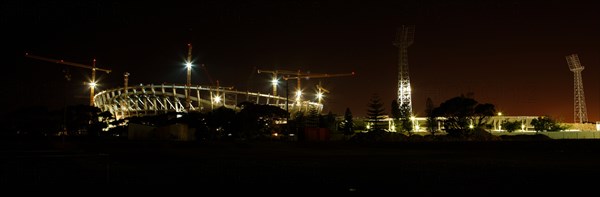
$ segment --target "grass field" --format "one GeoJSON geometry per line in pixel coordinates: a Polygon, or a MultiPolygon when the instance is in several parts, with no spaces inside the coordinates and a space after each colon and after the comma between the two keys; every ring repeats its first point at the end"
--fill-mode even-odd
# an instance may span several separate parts
{"type": "Polygon", "coordinates": [[[304,142],[229,142],[210,143],[186,142],[152,142],[117,140],[62,140],[39,139],[35,140],[2,140],[0,155],[0,185],[110,185],[127,188],[143,188],[147,186],[195,188],[193,190],[219,191],[300,192],[328,191],[339,192],[377,192],[408,193],[428,195],[449,194],[470,194],[486,196],[493,194],[510,194],[528,192],[535,194],[555,194],[559,192],[588,194],[594,193],[600,174],[600,140],[499,141],[495,142],[410,142],[358,144],[339,142],[308,143],[304,142]]]}

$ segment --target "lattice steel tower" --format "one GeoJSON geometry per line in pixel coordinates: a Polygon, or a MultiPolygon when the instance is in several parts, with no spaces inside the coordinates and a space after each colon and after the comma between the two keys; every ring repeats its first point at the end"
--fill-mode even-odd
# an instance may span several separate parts
{"type": "Polygon", "coordinates": [[[581,73],[584,68],[580,63],[579,59],[577,54],[573,54],[566,56],[566,58],[569,68],[574,74],[574,123],[584,123],[588,121],[585,100],[583,85],[581,73]]]}
{"type": "Polygon", "coordinates": [[[395,42],[393,44],[399,48],[399,58],[398,65],[399,63],[398,76],[398,102],[399,106],[407,105],[411,115],[412,113],[411,88],[409,74],[408,59],[408,55],[407,48],[413,43],[414,39],[414,33],[415,29],[414,25],[404,25],[398,29],[395,42]]]}

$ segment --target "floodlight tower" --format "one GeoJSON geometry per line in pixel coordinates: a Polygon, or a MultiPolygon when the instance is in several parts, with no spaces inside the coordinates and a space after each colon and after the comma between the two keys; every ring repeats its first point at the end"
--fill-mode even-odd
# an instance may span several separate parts
{"type": "Polygon", "coordinates": [[[414,33],[415,29],[414,25],[410,25],[406,26],[404,25],[398,29],[395,42],[393,44],[399,48],[399,58],[398,65],[399,63],[398,78],[398,102],[399,106],[407,105],[410,114],[412,114],[411,88],[409,74],[408,59],[408,55],[407,48],[413,44],[414,38],[414,33]]]}
{"type": "Polygon", "coordinates": [[[585,100],[583,85],[581,73],[584,68],[580,63],[579,59],[577,54],[573,54],[566,56],[566,58],[569,68],[574,74],[574,123],[584,123],[588,121],[585,100]]]}

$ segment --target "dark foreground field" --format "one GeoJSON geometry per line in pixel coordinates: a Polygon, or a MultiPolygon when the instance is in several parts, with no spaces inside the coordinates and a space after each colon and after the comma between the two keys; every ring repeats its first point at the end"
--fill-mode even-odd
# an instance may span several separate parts
{"type": "Polygon", "coordinates": [[[153,188],[171,189],[175,191],[272,192],[283,194],[324,191],[341,193],[352,192],[390,192],[396,194],[410,193],[428,195],[455,194],[487,196],[501,194],[554,194],[558,192],[572,194],[594,194],[600,183],[600,141],[590,140],[509,141],[493,142],[437,142],[373,144],[281,142],[226,142],[209,144],[178,142],[150,142],[103,140],[20,140],[2,140],[0,147],[0,185],[69,186],[78,185],[86,187],[116,188],[146,191],[153,188]]]}

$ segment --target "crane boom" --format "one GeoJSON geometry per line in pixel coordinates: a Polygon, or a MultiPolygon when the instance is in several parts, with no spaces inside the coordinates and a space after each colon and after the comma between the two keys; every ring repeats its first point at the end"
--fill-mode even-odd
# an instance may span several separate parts
{"type": "Polygon", "coordinates": [[[291,77],[282,77],[286,80],[292,79],[296,79],[307,78],[305,79],[314,78],[320,78],[335,77],[348,76],[352,76],[356,73],[353,72],[352,73],[334,74],[313,74],[299,75],[291,77]]]}
{"type": "MultiPolygon", "coordinates": [[[[283,79],[285,80],[296,79],[297,81],[297,86],[296,99],[297,103],[300,103],[301,97],[302,91],[301,93],[301,88],[300,83],[301,79],[320,78],[338,77],[347,76],[352,76],[356,73],[352,72],[351,73],[331,74],[299,74],[295,76],[289,77],[291,76],[284,76],[283,79]]],[[[324,93],[320,91],[323,89],[319,89],[319,99],[319,104],[321,101],[322,93],[324,93]]]]}
{"type": "MultiPolygon", "coordinates": [[[[273,87],[273,95],[276,96],[277,96],[277,86],[278,74],[282,74],[287,76],[291,75],[298,76],[303,74],[299,71],[301,70],[294,71],[284,70],[263,70],[257,69],[257,73],[271,73],[273,77],[272,83],[273,87]]],[[[300,79],[298,79],[298,84],[300,83],[300,79]]]]}
{"type": "Polygon", "coordinates": [[[258,69],[257,71],[259,74],[262,73],[280,74],[289,75],[300,75],[300,71],[299,70],[297,71],[281,70],[262,70],[258,69]]]}
{"type": "Polygon", "coordinates": [[[44,61],[53,62],[59,64],[69,65],[72,66],[89,69],[94,69],[100,71],[106,72],[107,74],[111,72],[112,71],[108,69],[104,69],[87,65],[77,63],[69,62],[63,60],[59,60],[50,58],[43,57],[32,55],[26,52],[25,57],[27,57],[44,61]]]}
{"type": "MultiPolygon", "coordinates": [[[[296,98],[296,103],[300,105],[302,98],[301,79],[320,78],[338,77],[347,76],[352,76],[356,74],[353,72],[349,73],[333,74],[328,74],[302,73],[299,69],[298,71],[280,70],[263,70],[257,69],[257,73],[268,73],[272,74],[273,78],[272,85],[273,83],[273,95],[277,96],[277,86],[278,74],[283,75],[282,79],[286,80],[286,110],[287,112],[288,101],[287,96],[288,98],[287,87],[287,81],[291,79],[297,79],[296,98]]],[[[318,98],[318,102],[320,103],[324,93],[330,92],[319,85],[317,85],[318,92],[317,96],[318,98]]]]}
{"type": "Polygon", "coordinates": [[[28,54],[30,53],[25,53],[25,57],[41,60],[43,61],[54,62],[54,63],[68,65],[92,70],[91,77],[91,82],[89,82],[90,88],[90,106],[94,106],[94,94],[95,86],[97,85],[95,77],[96,75],[96,70],[102,71],[107,73],[107,74],[111,72],[111,70],[107,69],[98,68],[95,66],[96,62],[96,59],[93,59],[93,63],[92,66],[77,63],[69,62],[62,60],[60,60],[32,55],[28,54]]]}

